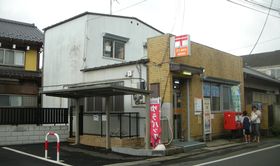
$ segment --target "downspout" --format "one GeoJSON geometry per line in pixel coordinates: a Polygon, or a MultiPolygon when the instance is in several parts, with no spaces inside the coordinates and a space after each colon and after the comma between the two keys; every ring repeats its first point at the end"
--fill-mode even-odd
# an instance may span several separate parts
{"type": "Polygon", "coordinates": [[[88,39],[88,16],[86,16],[86,19],[84,33],[84,48],[83,52],[84,50],[83,56],[83,60],[82,58],[83,64],[82,68],[85,69],[87,68],[87,62],[86,64],[87,58],[87,45],[88,41],[87,43],[88,39]]]}
{"type": "Polygon", "coordinates": [[[187,90],[187,122],[188,120],[187,127],[187,133],[188,137],[187,135],[187,141],[190,141],[191,137],[190,136],[191,132],[190,131],[190,98],[189,100],[190,96],[189,83],[189,79],[187,79],[187,86],[186,84],[187,88],[186,86],[187,90]]]}

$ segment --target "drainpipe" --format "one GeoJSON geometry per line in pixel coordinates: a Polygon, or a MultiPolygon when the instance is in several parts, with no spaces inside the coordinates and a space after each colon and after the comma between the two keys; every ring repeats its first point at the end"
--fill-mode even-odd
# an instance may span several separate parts
{"type": "Polygon", "coordinates": [[[149,149],[150,147],[150,107],[149,109],[150,105],[150,96],[148,95],[146,95],[146,128],[145,143],[145,149],[149,149]]]}
{"type": "Polygon", "coordinates": [[[189,83],[189,79],[187,79],[187,86],[186,84],[187,88],[186,86],[187,90],[187,122],[188,120],[187,127],[187,133],[188,137],[187,135],[187,141],[190,141],[191,137],[190,136],[191,132],[189,131],[191,130],[190,127],[190,96],[189,83]]]}

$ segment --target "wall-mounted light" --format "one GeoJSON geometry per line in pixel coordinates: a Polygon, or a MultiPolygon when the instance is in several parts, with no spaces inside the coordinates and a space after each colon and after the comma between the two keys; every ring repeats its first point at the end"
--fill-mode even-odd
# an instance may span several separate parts
{"type": "Polygon", "coordinates": [[[183,74],[184,75],[188,75],[188,76],[192,75],[192,73],[188,71],[183,71],[182,75],[183,74]]]}
{"type": "Polygon", "coordinates": [[[179,80],[175,80],[174,83],[176,84],[180,84],[180,81],[179,80]]]}
{"type": "Polygon", "coordinates": [[[12,47],[14,49],[16,49],[16,44],[13,44],[12,47]]]}
{"type": "Polygon", "coordinates": [[[30,50],[30,46],[28,46],[27,45],[26,50],[30,50]]]}

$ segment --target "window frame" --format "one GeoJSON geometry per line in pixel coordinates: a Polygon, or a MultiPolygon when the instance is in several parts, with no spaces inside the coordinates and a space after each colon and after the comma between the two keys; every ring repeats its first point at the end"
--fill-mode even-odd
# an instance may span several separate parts
{"type": "Polygon", "coordinates": [[[0,96],[4,96],[8,98],[8,105],[0,105],[0,108],[7,107],[25,107],[23,108],[28,107],[37,107],[38,105],[38,96],[36,95],[28,95],[12,94],[0,94],[0,96]],[[26,102],[28,98],[30,99],[34,98],[32,99],[34,100],[28,103],[36,103],[33,105],[26,105],[26,103],[24,102],[26,102]],[[12,103],[20,103],[20,105],[12,105],[12,103]],[[12,101],[12,99],[16,99],[19,101],[12,101]]]}
{"type": "Polygon", "coordinates": [[[234,106],[232,96],[232,92],[231,88],[236,85],[225,84],[213,82],[205,81],[207,82],[203,82],[203,97],[206,98],[210,98],[211,104],[211,112],[216,113],[221,113],[230,110],[234,110],[234,106]],[[213,102],[212,89],[212,85],[218,86],[219,88],[219,95],[220,100],[219,101],[220,103],[219,110],[213,110],[213,102]],[[232,108],[226,109],[224,107],[224,87],[228,87],[230,91],[230,97],[231,101],[230,102],[230,106],[228,106],[232,108]],[[205,86],[209,86],[208,88],[209,92],[205,92],[206,88],[205,86]],[[208,94],[210,94],[210,96],[204,96],[208,94]]]}
{"type": "Polygon", "coordinates": [[[103,57],[106,58],[114,59],[119,60],[125,60],[125,44],[127,44],[123,41],[118,40],[106,37],[103,37],[103,57]],[[116,44],[119,44],[123,47],[119,47],[123,49],[123,57],[121,58],[117,57],[117,53],[116,44]],[[107,56],[105,55],[109,53],[106,53],[106,47],[105,43],[109,41],[111,44],[111,51],[110,56],[107,56]]]}
{"type": "Polygon", "coordinates": [[[108,33],[104,33],[103,38],[103,56],[104,58],[108,58],[116,60],[125,60],[125,46],[126,44],[129,40],[129,38],[108,33]],[[112,42],[111,56],[110,57],[106,56],[105,55],[105,43],[106,39],[108,42],[108,40],[112,42]],[[121,44],[123,49],[123,56],[121,58],[117,57],[116,47],[116,43],[119,44],[121,44]]]}
{"type": "Polygon", "coordinates": [[[0,48],[0,51],[3,50],[3,59],[1,63],[0,61],[0,65],[5,66],[13,66],[20,67],[24,67],[25,65],[26,52],[25,51],[17,50],[8,49],[0,48]],[[9,51],[13,52],[13,63],[11,64],[6,63],[5,61],[6,57],[6,52],[9,51]],[[17,64],[15,63],[16,55],[15,57],[16,53],[22,53],[22,64],[17,64]]]}

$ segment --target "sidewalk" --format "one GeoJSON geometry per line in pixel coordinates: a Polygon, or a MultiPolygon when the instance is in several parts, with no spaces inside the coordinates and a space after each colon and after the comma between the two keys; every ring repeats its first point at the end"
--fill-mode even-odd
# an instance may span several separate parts
{"type": "MultiPolygon", "coordinates": [[[[160,162],[168,160],[173,160],[178,159],[183,157],[187,157],[204,153],[211,151],[219,150],[220,149],[224,149],[236,146],[244,145],[244,143],[239,139],[230,139],[232,140],[224,139],[216,139],[209,142],[204,143],[204,146],[195,146],[190,149],[185,149],[182,147],[177,147],[177,151],[175,151],[179,153],[168,153],[168,155],[166,155],[158,157],[149,158],[145,160],[136,161],[130,162],[121,163],[106,165],[109,166],[124,166],[139,165],[143,165],[148,164],[152,162],[160,162]],[[178,150],[178,149],[182,149],[180,150],[178,150]]],[[[166,149],[168,150],[166,151],[170,151],[170,149],[166,149]]],[[[174,148],[173,146],[171,149],[174,148]]]]}
{"type": "Polygon", "coordinates": [[[241,139],[230,139],[232,140],[224,139],[217,139],[209,142],[203,142],[191,141],[187,142],[175,141],[170,145],[166,147],[166,150],[162,150],[142,149],[127,148],[121,147],[113,147],[112,150],[113,152],[131,155],[134,156],[148,156],[153,157],[164,156],[168,156],[180,153],[184,153],[189,152],[196,149],[213,150],[221,148],[225,148],[235,146],[242,144],[240,140],[241,139]]]}

